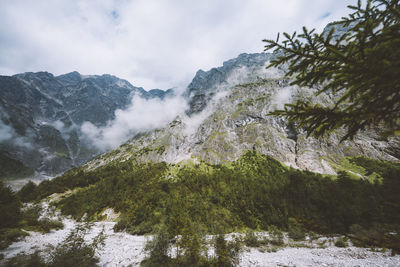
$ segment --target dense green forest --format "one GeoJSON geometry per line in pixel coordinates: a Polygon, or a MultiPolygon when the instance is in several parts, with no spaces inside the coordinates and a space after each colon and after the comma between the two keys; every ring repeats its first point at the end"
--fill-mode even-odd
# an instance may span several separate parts
{"type": "Polygon", "coordinates": [[[134,234],[143,234],[157,231],[162,225],[166,225],[168,232],[174,235],[180,234],[188,228],[193,228],[200,232],[216,234],[242,230],[246,228],[265,230],[271,225],[287,230],[289,218],[294,218],[304,230],[325,233],[348,233],[352,225],[358,225],[367,229],[379,225],[386,229],[397,229],[400,219],[400,164],[373,160],[362,157],[350,159],[351,163],[363,168],[367,174],[374,172],[376,178],[373,182],[360,177],[356,179],[345,172],[339,172],[338,177],[328,177],[313,173],[285,167],[272,158],[249,151],[236,161],[225,165],[214,165],[203,162],[197,164],[190,162],[178,165],[163,163],[153,163],[139,164],[132,160],[108,164],[92,171],[72,170],[54,180],[42,182],[38,187],[29,182],[18,194],[23,201],[39,200],[55,192],[62,192],[73,188],[73,194],[68,194],[56,204],[63,213],[79,219],[86,213],[88,219],[101,219],[100,213],[107,207],[111,207],[122,214],[114,230],[125,230],[134,234]]]}

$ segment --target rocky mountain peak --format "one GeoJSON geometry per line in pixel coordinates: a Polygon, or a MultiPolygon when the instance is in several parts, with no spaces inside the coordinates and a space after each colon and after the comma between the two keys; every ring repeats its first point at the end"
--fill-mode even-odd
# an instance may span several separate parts
{"type": "Polygon", "coordinates": [[[56,77],[59,82],[65,85],[75,85],[81,81],[82,79],[82,77],[80,73],[76,71],[74,71],[69,73],[61,75],[60,75],[56,77]]]}
{"type": "Polygon", "coordinates": [[[204,109],[211,98],[217,91],[223,90],[237,83],[245,83],[252,80],[257,79],[257,77],[265,77],[264,68],[267,63],[270,59],[272,55],[268,53],[259,53],[249,54],[243,53],[237,57],[224,62],[222,66],[213,68],[206,72],[202,70],[198,71],[192,81],[187,88],[185,95],[188,99],[190,108],[187,112],[189,115],[201,112],[204,109]]]}
{"type": "Polygon", "coordinates": [[[42,80],[46,80],[53,79],[54,77],[54,75],[50,73],[45,71],[40,71],[42,72],[27,72],[19,74],[14,75],[12,76],[17,77],[21,79],[32,80],[38,79],[42,80]]]}

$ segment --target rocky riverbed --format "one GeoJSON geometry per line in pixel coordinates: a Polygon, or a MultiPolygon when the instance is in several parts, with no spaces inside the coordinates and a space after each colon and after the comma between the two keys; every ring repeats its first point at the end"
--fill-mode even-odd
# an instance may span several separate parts
{"type": "MultiPolygon", "coordinates": [[[[355,247],[349,241],[347,247],[336,247],[335,242],[339,237],[325,237],[319,236],[299,242],[292,241],[284,234],[284,245],[277,247],[260,246],[256,248],[244,247],[239,259],[239,266],[400,266],[400,255],[392,256],[390,250],[364,248],[355,247]]],[[[89,242],[103,231],[105,238],[104,246],[97,252],[100,266],[139,266],[141,261],[146,257],[144,247],[151,236],[136,236],[121,232],[114,232],[113,228],[118,215],[109,209],[102,212],[106,217],[105,221],[92,223],[85,239],[89,242]]],[[[42,256],[46,258],[50,250],[65,239],[68,235],[79,223],[70,218],[63,217],[46,202],[42,202],[43,217],[61,219],[65,228],[58,230],[53,230],[46,234],[34,232],[29,232],[29,236],[12,244],[6,249],[0,252],[4,257],[0,264],[4,264],[6,260],[20,253],[31,254],[40,249],[42,256]]],[[[269,235],[265,232],[255,234],[261,239],[269,235]]],[[[240,237],[244,234],[234,234],[240,237]]],[[[212,240],[211,236],[207,240],[212,240]]]]}

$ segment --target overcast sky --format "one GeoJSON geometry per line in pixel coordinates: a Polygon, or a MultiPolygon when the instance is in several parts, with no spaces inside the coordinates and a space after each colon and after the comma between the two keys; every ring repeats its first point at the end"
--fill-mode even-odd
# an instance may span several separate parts
{"type": "Polygon", "coordinates": [[[56,75],[70,72],[75,70],[83,74],[113,74],[147,90],[154,88],[167,89],[173,87],[186,87],[198,69],[208,70],[241,53],[262,52],[264,45],[261,40],[265,38],[275,38],[278,32],[300,30],[303,25],[320,30],[329,22],[340,18],[348,13],[346,6],[356,2],[347,0],[188,0],[104,0],[100,1],[56,0],[1,0],[0,13],[0,76],[30,71],[48,71],[56,75]]]}

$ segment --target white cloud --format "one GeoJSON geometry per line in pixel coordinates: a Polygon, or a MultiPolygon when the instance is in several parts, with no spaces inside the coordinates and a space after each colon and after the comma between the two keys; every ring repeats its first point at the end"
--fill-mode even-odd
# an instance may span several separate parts
{"type": "Polygon", "coordinates": [[[0,119],[0,143],[6,141],[10,140],[13,137],[14,133],[14,129],[11,127],[7,125],[0,119]]]}
{"type": "Polygon", "coordinates": [[[276,91],[273,95],[270,104],[270,110],[283,109],[285,104],[290,103],[291,103],[296,92],[298,88],[297,86],[286,86],[288,87],[278,88],[276,91]]]}
{"type": "Polygon", "coordinates": [[[91,122],[86,122],[82,124],[81,130],[85,138],[98,148],[104,151],[116,147],[131,137],[136,133],[162,127],[179,115],[183,115],[187,107],[186,101],[180,96],[165,98],[163,101],[157,98],[153,99],[145,99],[138,96],[133,96],[130,106],[124,110],[117,110],[115,113],[115,119],[111,121],[104,127],[95,127],[91,122]]]}
{"type": "Polygon", "coordinates": [[[57,129],[58,131],[63,132],[65,125],[62,121],[58,120],[53,122],[50,125],[57,129]]]}
{"type": "Polygon", "coordinates": [[[243,52],[259,52],[263,50],[262,38],[275,38],[277,31],[292,31],[301,29],[303,25],[321,30],[329,21],[335,20],[348,13],[345,6],[354,2],[345,0],[288,0],[284,1],[266,0],[207,0],[199,1],[169,0],[161,1],[151,0],[104,0],[95,2],[84,0],[64,0],[44,1],[15,0],[2,2],[0,12],[0,73],[9,75],[20,72],[45,70],[57,74],[65,73],[76,70],[84,74],[96,74],[109,73],[129,80],[132,84],[150,89],[155,88],[165,89],[176,86],[186,86],[199,68],[206,69],[220,65],[223,61],[234,57],[243,52]]]}
{"type": "Polygon", "coordinates": [[[189,117],[190,116],[183,116],[183,121],[185,125],[185,127],[184,132],[186,136],[191,136],[195,134],[198,129],[199,126],[216,110],[217,106],[221,99],[225,98],[230,92],[226,89],[228,88],[223,88],[219,91],[212,97],[207,105],[201,112],[193,114],[189,117]]]}
{"type": "Polygon", "coordinates": [[[26,136],[21,136],[16,133],[13,127],[4,123],[0,118],[0,143],[4,142],[5,143],[11,144],[18,147],[24,147],[30,149],[34,148],[30,140],[32,140],[33,139],[32,134],[29,130],[28,133],[27,131],[26,136]]]}

